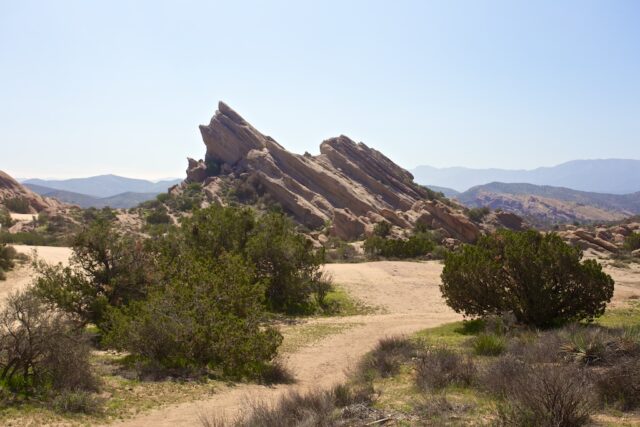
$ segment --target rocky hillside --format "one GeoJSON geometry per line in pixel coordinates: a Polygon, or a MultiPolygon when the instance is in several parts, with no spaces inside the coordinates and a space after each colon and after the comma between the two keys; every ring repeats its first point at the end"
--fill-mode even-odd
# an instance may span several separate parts
{"type": "Polygon", "coordinates": [[[531,222],[538,225],[544,225],[560,223],[618,221],[636,214],[640,214],[640,193],[636,193],[624,195],[584,192],[562,187],[544,186],[529,184],[493,183],[474,187],[454,197],[466,206],[471,207],[487,206],[493,209],[499,209],[515,213],[526,218],[531,222]]]}
{"type": "Polygon", "coordinates": [[[231,181],[235,189],[249,187],[280,205],[300,223],[312,230],[321,230],[344,239],[356,239],[371,233],[376,223],[386,220],[398,230],[412,228],[419,222],[433,229],[441,229],[450,237],[466,242],[474,242],[481,234],[481,226],[469,220],[460,207],[413,181],[413,176],[376,150],[341,135],[322,142],[319,155],[290,153],[272,138],[261,133],[227,105],[220,102],[217,111],[208,125],[201,125],[200,129],[206,149],[205,160],[189,160],[186,181],[172,190],[173,194],[183,191],[192,183],[201,183],[209,202],[225,203],[231,181]]]}
{"type": "Polygon", "coordinates": [[[0,170],[0,203],[11,211],[19,213],[37,213],[44,210],[51,209],[57,209],[64,206],[62,203],[54,199],[43,197],[28,189],[4,172],[0,170]]]}

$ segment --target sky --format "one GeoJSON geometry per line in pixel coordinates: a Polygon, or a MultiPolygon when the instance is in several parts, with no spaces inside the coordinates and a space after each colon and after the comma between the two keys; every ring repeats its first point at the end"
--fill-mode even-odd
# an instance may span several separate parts
{"type": "Polygon", "coordinates": [[[184,176],[186,157],[203,158],[205,149],[197,126],[208,122],[222,99],[257,128],[294,152],[316,154],[323,139],[343,134],[378,149],[407,169],[418,165],[517,168],[549,166],[573,159],[640,158],[640,1],[485,1],[481,0],[405,1],[172,1],[0,0],[0,168],[16,177],[67,178],[111,173],[149,179],[184,176]]]}

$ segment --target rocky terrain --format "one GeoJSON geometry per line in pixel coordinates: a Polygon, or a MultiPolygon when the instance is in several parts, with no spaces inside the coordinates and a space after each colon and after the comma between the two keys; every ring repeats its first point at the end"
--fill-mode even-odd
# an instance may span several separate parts
{"type": "MultiPolygon", "coordinates": [[[[585,250],[590,249],[606,254],[617,254],[621,251],[626,238],[633,233],[640,233],[640,217],[633,217],[612,225],[597,225],[590,227],[583,227],[568,225],[562,228],[558,233],[567,241],[585,250]]],[[[640,259],[640,251],[636,250],[631,254],[640,259]]]]}
{"type": "MultiPolygon", "coordinates": [[[[319,155],[290,153],[272,138],[261,133],[227,105],[220,101],[217,111],[208,125],[201,125],[200,129],[206,149],[205,160],[190,159],[185,182],[170,191],[177,194],[193,183],[201,183],[209,203],[225,203],[230,180],[236,188],[240,185],[249,186],[260,194],[266,194],[300,223],[312,230],[311,234],[321,238],[325,233],[347,240],[354,240],[370,234],[377,222],[386,221],[390,222],[396,231],[408,229],[420,223],[432,229],[441,229],[445,236],[465,242],[474,242],[488,225],[474,223],[465,215],[462,207],[414,182],[412,174],[398,166],[380,152],[362,143],[356,143],[345,135],[322,141],[319,155]]],[[[502,218],[509,223],[515,222],[512,217],[492,217],[499,222],[502,218]]]]}
{"type": "Polygon", "coordinates": [[[12,212],[11,201],[18,200],[23,200],[26,202],[24,207],[25,212],[18,212],[32,214],[40,212],[44,210],[58,209],[66,206],[57,200],[41,196],[23,186],[10,176],[4,172],[0,170],[0,204],[5,206],[12,212]]]}
{"type": "Polygon", "coordinates": [[[499,209],[515,213],[525,218],[531,223],[542,226],[559,223],[617,221],[621,220],[636,214],[640,213],[640,193],[634,193],[625,195],[584,192],[562,187],[544,186],[529,184],[493,183],[474,187],[464,192],[452,196],[467,207],[477,207],[486,206],[492,209],[499,209]]]}

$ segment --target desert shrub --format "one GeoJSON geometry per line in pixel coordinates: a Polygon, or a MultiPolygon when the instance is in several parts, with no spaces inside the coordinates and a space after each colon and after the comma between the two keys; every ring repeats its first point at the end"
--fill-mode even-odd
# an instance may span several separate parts
{"type": "Polygon", "coordinates": [[[294,392],[282,396],[275,406],[259,402],[253,402],[248,410],[248,414],[233,423],[234,427],[291,427],[306,426],[331,427],[337,417],[334,413],[336,408],[334,398],[330,392],[315,391],[305,394],[294,392]]]}
{"type": "Polygon", "coordinates": [[[13,221],[11,217],[10,212],[5,208],[0,206],[0,229],[4,228],[8,228],[12,226],[13,225],[13,221]]]}
{"type": "Polygon", "coordinates": [[[477,372],[475,365],[471,359],[445,347],[439,348],[431,349],[419,358],[416,367],[416,385],[423,390],[439,389],[452,385],[468,386],[474,382],[477,372]]]}
{"type": "Polygon", "coordinates": [[[482,237],[476,245],[466,245],[459,251],[446,256],[442,277],[441,291],[448,305],[456,311],[470,316],[507,313],[512,313],[520,323],[542,327],[547,327],[574,320],[590,320],[602,314],[613,293],[613,279],[602,271],[602,267],[594,260],[581,261],[583,252],[563,242],[559,236],[553,233],[544,235],[535,231],[516,232],[503,230],[493,235],[482,237]]]}
{"type": "Polygon", "coordinates": [[[432,237],[430,233],[419,233],[413,235],[406,239],[385,238],[375,235],[370,237],[365,240],[364,247],[365,252],[371,257],[398,258],[414,258],[428,254],[436,247],[432,237]]]}
{"type": "Polygon", "coordinates": [[[22,214],[27,214],[31,212],[31,207],[28,199],[24,197],[12,197],[14,198],[5,199],[4,204],[9,211],[22,214]]]}
{"type": "Polygon", "coordinates": [[[373,231],[375,236],[382,237],[380,238],[385,238],[389,236],[391,232],[391,224],[387,221],[381,221],[376,224],[373,231]]]}
{"type": "Polygon", "coordinates": [[[617,407],[622,410],[632,410],[640,407],[640,358],[636,357],[623,359],[610,368],[602,371],[599,373],[595,382],[598,395],[601,401],[605,404],[617,407]]]}
{"type": "Polygon", "coordinates": [[[66,390],[54,396],[51,402],[51,406],[55,411],[63,413],[76,413],[93,414],[101,412],[102,408],[102,401],[93,394],[85,391],[71,390],[66,390]]]}
{"type": "Polygon", "coordinates": [[[149,212],[146,216],[146,222],[151,225],[164,224],[169,224],[172,222],[171,217],[168,213],[166,208],[162,205],[156,208],[149,212]]]}
{"type": "Polygon", "coordinates": [[[507,399],[499,408],[499,425],[511,426],[575,427],[584,425],[589,421],[590,415],[596,408],[590,392],[591,385],[584,371],[570,366],[546,365],[524,365],[521,370],[512,373],[505,385],[507,399]]]}
{"type": "Polygon", "coordinates": [[[479,207],[477,208],[473,208],[468,210],[467,215],[472,221],[478,222],[482,221],[484,217],[490,213],[490,209],[487,207],[479,207]]]}
{"type": "Polygon", "coordinates": [[[625,238],[624,244],[624,248],[629,251],[640,249],[640,232],[634,232],[625,238]]]}
{"type": "Polygon", "coordinates": [[[483,333],[474,338],[472,342],[473,350],[476,355],[492,356],[496,356],[500,354],[505,350],[506,344],[506,339],[502,336],[490,333],[483,333]]]}
{"type": "Polygon", "coordinates": [[[67,390],[95,390],[98,386],[89,364],[90,350],[87,339],[82,330],[63,313],[51,309],[32,293],[28,291],[14,294],[8,299],[4,308],[0,314],[0,382],[4,389],[17,393],[31,393],[44,392],[50,389],[58,391],[67,390]]]}
{"type": "Polygon", "coordinates": [[[4,272],[8,271],[14,268],[15,264],[15,260],[17,256],[17,252],[12,246],[8,246],[4,243],[0,243],[0,280],[4,280],[5,278],[4,272]]]}
{"type": "Polygon", "coordinates": [[[163,287],[150,293],[147,299],[134,302],[124,308],[110,310],[108,333],[105,338],[106,344],[158,362],[163,366],[171,368],[210,367],[219,369],[228,376],[258,376],[275,355],[282,337],[274,328],[264,326],[264,290],[260,283],[255,283],[252,269],[239,255],[223,255],[214,262],[197,258],[191,254],[186,254],[181,258],[179,269],[173,272],[168,283],[163,287]]]}
{"type": "Polygon", "coordinates": [[[357,370],[359,377],[365,381],[370,380],[373,376],[378,375],[384,378],[395,375],[400,371],[400,367],[416,355],[416,345],[406,337],[388,337],[380,340],[374,349],[365,356],[360,362],[357,370]]]}
{"type": "Polygon", "coordinates": [[[291,312],[304,311],[308,304],[309,298],[316,290],[316,296],[324,297],[320,294],[326,295],[327,287],[321,285],[329,283],[322,278],[320,267],[324,261],[324,252],[314,250],[311,242],[303,235],[297,232],[294,225],[290,219],[279,213],[269,213],[258,219],[246,245],[246,253],[249,260],[255,265],[256,278],[266,284],[266,300],[270,309],[277,311],[291,312]]]}
{"type": "Polygon", "coordinates": [[[72,243],[73,251],[69,266],[49,265],[40,261],[35,262],[37,274],[35,281],[35,291],[45,300],[72,315],[83,324],[93,323],[101,327],[107,307],[112,306],[117,307],[125,305],[134,300],[139,300],[145,297],[148,288],[156,279],[152,254],[146,249],[144,241],[122,235],[116,231],[112,223],[99,218],[75,236],[72,243]]]}
{"type": "Polygon", "coordinates": [[[34,231],[28,232],[20,232],[16,233],[0,232],[0,243],[13,244],[22,244],[32,246],[53,246],[63,244],[64,241],[53,236],[34,231]]]}
{"type": "Polygon", "coordinates": [[[301,312],[310,307],[310,298],[316,290],[323,291],[322,287],[316,286],[322,279],[320,267],[324,261],[324,251],[317,251],[305,236],[297,232],[292,221],[280,213],[272,212],[256,218],[250,209],[212,206],[198,211],[190,218],[185,220],[181,229],[181,239],[187,248],[203,257],[217,258],[224,252],[237,253],[254,266],[255,280],[264,283],[265,302],[270,310],[285,312],[301,312]]]}

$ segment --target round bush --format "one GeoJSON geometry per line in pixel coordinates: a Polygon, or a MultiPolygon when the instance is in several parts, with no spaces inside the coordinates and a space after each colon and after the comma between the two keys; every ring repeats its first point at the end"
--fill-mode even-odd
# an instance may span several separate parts
{"type": "Polygon", "coordinates": [[[441,291],[448,305],[457,312],[472,316],[483,316],[491,314],[513,313],[518,322],[539,327],[548,327],[575,320],[590,320],[603,314],[607,304],[613,296],[614,281],[595,260],[582,261],[582,251],[565,243],[556,233],[543,234],[536,231],[514,232],[505,230],[489,236],[482,237],[476,245],[466,245],[458,252],[449,254],[446,258],[442,276],[441,291]]]}

